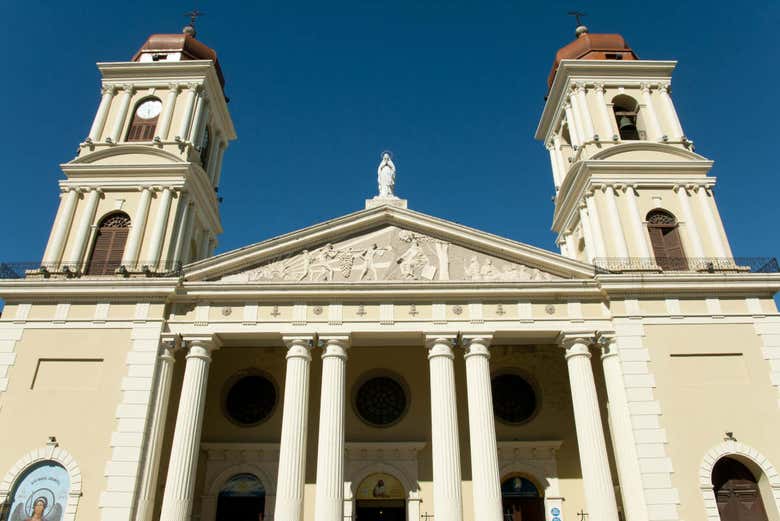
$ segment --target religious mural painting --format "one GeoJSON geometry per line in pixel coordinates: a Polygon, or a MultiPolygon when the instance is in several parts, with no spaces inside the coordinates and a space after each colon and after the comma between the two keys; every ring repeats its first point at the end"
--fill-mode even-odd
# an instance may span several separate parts
{"type": "Polygon", "coordinates": [[[9,521],[61,521],[67,504],[68,493],[70,488],[70,478],[67,470],[56,462],[47,461],[36,465],[27,471],[17,483],[11,496],[9,521]]]}
{"type": "Polygon", "coordinates": [[[360,485],[357,490],[356,499],[361,500],[401,500],[405,498],[404,489],[400,481],[393,476],[385,473],[376,473],[367,477],[360,485]]]}
{"type": "Polygon", "coordinates": [[[557,277],[529,266],[486,255],[431,236],[393,226],[385,226],[373,231],[333,243],[328,243],[313,249],[304,249],[285,258],[268,261],[252,269],[222,278],[223,282],[343,282],[396,281],[457,281],[512,282],[550,280],[557,277]]]}

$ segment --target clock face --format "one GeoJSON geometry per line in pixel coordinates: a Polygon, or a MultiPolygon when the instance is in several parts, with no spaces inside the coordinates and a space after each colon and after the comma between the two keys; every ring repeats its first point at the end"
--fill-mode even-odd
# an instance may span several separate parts
{"type": "Polygon", "coordinates": [[[143,119],[151,119],[156,117],[160,114],[162,107],[161,101],[157,100],[147,100],[140,105],[137,109],[136,114],[139,117],[143,119]]]}

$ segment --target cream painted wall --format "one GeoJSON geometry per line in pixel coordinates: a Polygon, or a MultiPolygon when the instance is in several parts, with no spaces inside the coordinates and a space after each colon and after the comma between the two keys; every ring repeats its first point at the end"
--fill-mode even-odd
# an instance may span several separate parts
{"type": "MultiPolygon", "coordinates": [[[[680,494],[680,518],[689,521],[704,521],[706,517],[699,485],[699,468],[706,452],[723,441],[726,431],[733,432],[737,440],[761,452],[776,466],[780,460],[780,448],[777,443],[777,433],[780,428],[780,417],[777,413],[777,395],[769,380],[770,366],[762,357],[761,342],[750,324],[709,324],[705,325],[647,325],[645,343],[650,352],[651,368],[657,381],[656,395],[663,411],[662,422],[668,438],[667,450],[674,464],[673,482],[680,494]]],[[[768,509],[778,507],[764,504],[768,509]]]]}
{"type": "Polygon", "coordinates": [[[0,470],[4,475],[18,459],[28,452],[45,444],[49,436],[56,436],[60,446],[73,456],[81,469],[83,484],[83,494],[79,504],[78,521],[95,521],[99,519],[98,503],[100,494],[106,487],[105,466],[111,455],[111,435],[115,425],[115,411],[121,399],[120,383],[126,372],[125,360],[130,346],[130,330],[104,329],[99,334],[87,329],[26,329],[21,339],[16,345],[16,362],[9,370],[9,388],[3,395],[0,423],[4,428],[0,430],[0,470]],[[85,411],[88,407],[89,413],[74,415],[74,411],[85,411]]]}

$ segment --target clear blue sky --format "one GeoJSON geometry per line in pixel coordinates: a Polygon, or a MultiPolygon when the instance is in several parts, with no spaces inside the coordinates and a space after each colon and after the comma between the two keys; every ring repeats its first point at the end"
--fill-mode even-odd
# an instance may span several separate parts
{"type": "Polygon", "coordinates": [[[227,150],[221,186],[224,233],[220,238],[219,253],[363,208],[363,200],[376,193],[376,168],[381,150],[392,149],[398,169],[397,192],[409,200],[410,208],[551,250],[552,182],[547,152],[533,137],[546,91],[546,80],[556,50],[573,39],[574,21],[565,14],[574,7],[586,11],[591,32],[621,32],[642,59],[679,59],[672,90],[686,134],[696,143],[698,152],[716,161],[717,198],[736,256],[777,256],[780,188],[777,169],[780,2],[608,2],[595,4],[564,2],[366,2],[264,2],[260,4],[220,2],[136,2],[120,4],[93,1],[5,3],[0,21],[0,42],[4,51],[2,94],[6,125],[1,125],[3,187],[0,198],[4,224],[0,238],[0,261],[40,261],[57,205],[58,164],[72,159],[78,143],[86,136],[99,100],[99,76],[94,62],[128,60],[151,33],[179,32],[186,20],[181,14],[196,6],[207,14],[198,23],[199,39],[217,50],[227,81],[226,90],[239,139],[227,150]]]}

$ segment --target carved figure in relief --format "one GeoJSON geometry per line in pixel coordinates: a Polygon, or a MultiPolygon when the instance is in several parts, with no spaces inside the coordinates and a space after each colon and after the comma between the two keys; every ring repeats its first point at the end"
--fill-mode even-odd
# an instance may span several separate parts
{"type": "Polygon", "coordinates": [[[301,254],[302,262],[303,260],[302,272],[299,277],[297,281],[301,281],[310,275],[311,255],[308,250],[303,250],[301,254]]]}
{"type": "Polygon", "coordinates": [[[392,246],[380,248],[375,242],[372,247],[362,251],[358,256],[363,259],[363,263],[360,274],[358,278],[360,280],[364,280],[367,274],[372,274],[372,280],[378,280],[377,267],[374,259],[378,256],[383,256],[388,251],[392,251],[392,246]]]}
{"type": "Polygon", "coordinates": [[[490,281],[494,281],[500,279],[500,273],[497,268],[493,264],[492,259],[487,259],[485,264],[480,268],[479,273],[481,280],[490,281]]]}
{"type": "Polygon", "coordinates": [[[430,265],[428,257],[423,252],[419,240],[416,238],[412,240],[411,245],[396,261],[400,266],[401,275],[406,279],[417,279],[417,270],[421,270],[428,265],[430,265]]]}
{"type": "Polygon", "coordinates": [[[385,152],[383,155],[382,160],[378,168],[379,197],[393,198],[395,197],[394,190],[396,171],[395,166],[391,158],[389,153],[385,152]]]}

